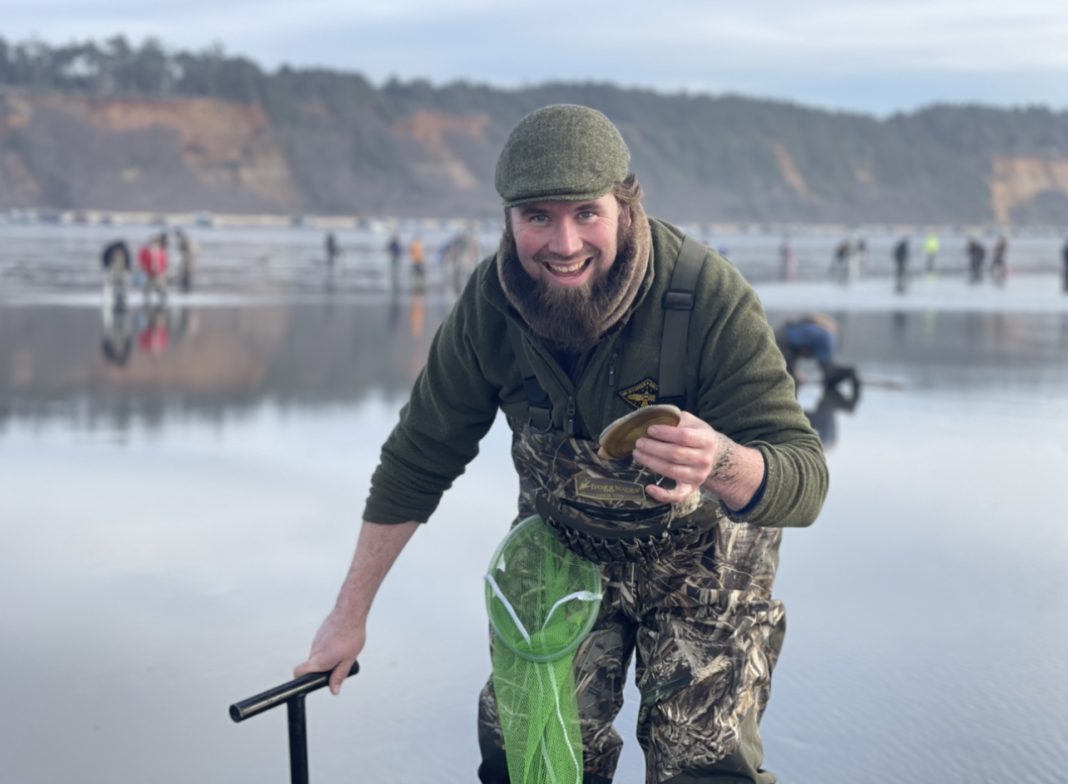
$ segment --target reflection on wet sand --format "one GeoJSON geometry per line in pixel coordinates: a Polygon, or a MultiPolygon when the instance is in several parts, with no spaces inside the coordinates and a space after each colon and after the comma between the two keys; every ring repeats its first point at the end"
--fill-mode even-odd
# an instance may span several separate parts
{"type": "MultiPolygon", "coordinates": [[[[11,418],[64,419],[74,427],[103,421],[120,428],[139,418],[159,425],[172,413],[218,421],[261,404],[309,406],[355,402],[375,393],[392,400],[404,396],[422,367],[433,333],[449,307],[449,298],[395,292],[361,300],[329,296],[307,301],[196,306],[177,296],[166,305],[123,309],[55,305],[0,308],[0,422],[11,418]]],[[[1068,371],[1049,357],[1068,342],[1068,314],[942,313],[936,322],[923,312],[896,311],[887,313],[833,312],[841,328],[839,352],[843,362],[856,366],[862,381],[905,380],[919,386],[965,379],[970,387],[1011,383],[1004,368],[1037,369],[1054,383],[1068,371]]],[[[829,425],[833,413],[853,410],[859,397],[847,389],[826,397],[823,406],[807,401],[810,411],[829,425]]],[[[783,323],[791,314],[770,312],[773,323],[783,323]]],[[[818,379],[818,368],[813,364],[805,369],[818,379]]]]}
{"type": "Polygon", "coordinates": [[[216,419],[264,403],[316,406],[324,403],[356,401],[376,391],[389,399],[406,393],[422,366],[434,331],[445,307],[429,307],[425,296],[358,303],[320,302],[198,308],[176,303],[147,305],[138,309],[52,306],[0,308],[0,395],[6,404],[0,417],[63,418],[75,426],[103,419],[118,427],[138,417],[160,424],[170,412],[216,419]],[[407,328],[394,329],[402,314],[407,328]]]}
{"type": "Polygon", "coordinates": [[[178,344],[197,331],[199,322],[197,310],[183,306],[170,308],[164,303],[147,303],[133,311],[122,308],[103,308],[101,312],[101,354],[105,361],[118,367],[124,367],[129,364],[135,345],[138,353],[152,358],[157,362],[178,344]]]}
{"type": "MultiPolygon", "coordinates": [[[[12,679],[2,735],[14,751],[5,757],[11,781],[267,781],[285,768],[285,749],[274,729],[233,734],[224,708],[260,685],[284,679],[334,592],[337,561],[350,551],[364,488],[352,477],[368,475],[449,301],[405,295],[359,299],[317,291],[314,298],[269,302],[173,295],[165,311],[100,312],[99,299],[0,306],[0,518],[6,525],[0,556],[0,591],[20,598],[7,608],[4,667],[27,677],[12,679]],[[50,720],[61,714],[64,754],[56,754],[50,720]],[[179,735],[208,754],[190,755],[172,741],[179,735]],[[146,699],[167,708],[144,722],[146,699]],[[70,639],[77,639],[79,668],[69,667],[70,639]]],[[[1036,745],[1026,780],[1055,782],[1065,750],[1059,731],[1066,696],[1052,651],[1063,649],[1063,495],[1058,490],[1068,435],[1060,412],[1068,385],[1068,313],[996,313],[832,310],[841,328],[840,356],[865,379],[900,379],[900,392],[866,382],[860,406],[847,388],[821,398],[822,384],[803,386],[801,398],[830,451],[833,495],[814,530],[790,539],[791,565],[780,577],[780,591],[799,622],[775,684],[783,698],[767,719],[767,748],[789,781],[884,781],[907,770],[959,770],[963,780],[1011,780],[1019,757],[995,750],[1036,745]],[[990,652],[990,618],[1013,644],[990,652]],[[859,749],[830,765],[827,749],[859,749]]],[[[346,697],[315,702],[313,762],[324,780],[343,780],[356,768],[367,781],[425,780],[429,762],[440,781],[469,781],[478,757],[469,726],[473,697],[486,678],[485,620],[478,580],[516,499],[507,428],[494,428],[483,444],[483,455],[443,501],[439,524],[427,525],[395,567],[406,574],[382,591],[373,647],[346,697]],[[410,755],[412,732],[425,740],[426,755],[410,755]]],[[[642,755],[629,745],[620,760],[619,781],[642,781],[642,755]]],[[[619,725],[634,726],[641,695],[630,685],[619,725]]]]}
{"type": "Polygon", "coordinates": [[[102,329],[101,352],[104,360],[119,367],[125,366],[128,362],[132,351],[133,339],[129,316],[125,307],[103,307],[102,312],[102,329]]]}
{"type": "Polygon", "coordinates": [[[852,384],[848,384],[846,394],[836,386],[824,386],[818,402],[814,408],[804,410],[813,427],[817,432],[826,451],[837,445],[838,437],[838,430],[836,418],[839,412],[854,413],[859,403],[861,395],[861,382],[854,380],[852,384]]]}

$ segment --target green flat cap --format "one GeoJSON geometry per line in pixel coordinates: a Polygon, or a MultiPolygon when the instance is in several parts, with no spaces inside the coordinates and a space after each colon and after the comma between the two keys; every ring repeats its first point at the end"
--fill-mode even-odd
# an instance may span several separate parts
{"type": "Polygon", "coordinates": [[[615,125],[601,112],[581,105],[557,104],[538,109],[524,117],[512,130],[497,162],[495,186],[507,207],[535,201],[561,200],[578,201],[600,198],[628,176],[630,163],[629,149],[615,125]]]}

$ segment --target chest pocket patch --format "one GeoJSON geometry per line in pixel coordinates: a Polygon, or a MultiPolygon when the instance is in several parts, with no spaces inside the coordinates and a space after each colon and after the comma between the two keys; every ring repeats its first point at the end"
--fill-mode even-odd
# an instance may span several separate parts
{"type": "Polygon", "coordinates": [[[636,409],[648,406],[656,402],[658,396],[659,388],[656,381],[648,377],[639,382],[618,392],[619,396],[631,406],[636,409]]]}

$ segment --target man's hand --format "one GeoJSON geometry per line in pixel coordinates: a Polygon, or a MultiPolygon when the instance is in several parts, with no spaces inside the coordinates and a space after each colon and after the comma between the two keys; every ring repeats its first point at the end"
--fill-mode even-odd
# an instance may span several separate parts
{"type": "Polygon", "coordinates": [[[366,639],[366,631],[364,625],[344,616],[336,607],[324,620],[313,641],[308,659],[294,668],[293,674],[295,678],[310,672],[319,672],[332,671],[329,681],[329,688],[333,694],[338,695],[345,678],[364,646],[366,639]]]}
{"type": "Polygon", "coordinates": [[[650,426],[646,436],[638,439],[633,452],[634,460],[654,472],[675,481],[676,486],[670,490],[654,484],[645,486],[649,496],[663,503],[678,503],[703,485],[734,509],[745,508],[763,480],[764,463],[763,456],[758,450],[741,446],[694,415],[684,411],[677,426],[659,424],[650,426]]]}
{"type": "Polygon", "coordinates": [[[366,639],[366,622],[374,597],[386,574],[419,525],[416,521],[398,524],[388,525],[364,521],[353,558],[333,609],[323,622],[313,641],[309,658],[294,669],[295,677],[311,672],[333,671],[328,682],[331,692],[338,695],[345,678],[364,646],[366,639]]]}
{"type": "Polygon", "coordinates": [[[667,489],[657,485],[648,485],[646,489],[650,496],[663,503],[674,503],[682,501],[703,484],[724,452],[729,450],[733,442],[723,436],[702,420],[687,412],[682,412],[678,425],[651,425],[646,436],[637,440],[633,454],[634,460],[654,472],[675,481],[675,488],[667,489]]]}

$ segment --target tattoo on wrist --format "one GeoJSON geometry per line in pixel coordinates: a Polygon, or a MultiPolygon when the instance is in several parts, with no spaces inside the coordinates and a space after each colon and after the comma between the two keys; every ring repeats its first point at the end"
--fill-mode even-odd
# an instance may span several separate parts
{"type": "Polygon", "coordinates": [[[725,436],[721,435],[724,445],[722,450],[713,467],[709,477],[712,481],[717,482],[730,483],[734,481],[736,477],[733,462],[733,452],[734,442],[725,436]]]}

